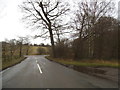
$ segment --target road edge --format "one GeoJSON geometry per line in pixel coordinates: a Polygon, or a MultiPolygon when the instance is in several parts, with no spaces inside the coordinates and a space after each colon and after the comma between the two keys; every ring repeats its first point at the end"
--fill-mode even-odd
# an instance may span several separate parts
{"type": "Polygon", "coordinates": [[[119,81],[115,81],[113,80],[108,78],[98,74],[93,73],[91,74],[92,73],[87,73],[76,70],[72,68],[72,65],[68,65],[60,63],[51,59],[46,56],[45,57],[46,59],[53,62],[57,63],[66,67],[74,70],[79,72],[87,74],[93,76],[104,79],[109,80],[115,82],[119,83],[117,82],[119,81]]]}
{"type": "Polygon", "coordinates": [[[26,59],[28,57],[23,57],[23,59],[22,57],[20,61],[8,66],[1,69],[0,72],[7,69],[16,65],[20,63],[26,59]]]}

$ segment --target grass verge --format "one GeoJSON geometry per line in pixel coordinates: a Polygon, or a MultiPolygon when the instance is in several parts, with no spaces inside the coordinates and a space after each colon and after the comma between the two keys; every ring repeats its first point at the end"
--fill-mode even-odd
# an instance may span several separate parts
{"type": "Polygon", "coordinates": [[[8,62],[3,62],[2,65],[2,69],[0,67],[0,70],[5,70],[6,69],[19,63],[26,59],[28,57],[22,57],[18,59],[13,59],[12,61],[8,62]]]}
{"type": "Polygon", "coordinates": [[[90,67],[107,67],[118,68],[119,67],[120,69],[120,66],[117,61],[113,61],[99,60],[83,60],[77,61],[69,60],[65,59],[53,58],[49,56],[46,56],[47,59],[53,61],[57,62],[61,64],[68,65],[81,66],[83,66],[87,67],[85,66],[90,67]]]}

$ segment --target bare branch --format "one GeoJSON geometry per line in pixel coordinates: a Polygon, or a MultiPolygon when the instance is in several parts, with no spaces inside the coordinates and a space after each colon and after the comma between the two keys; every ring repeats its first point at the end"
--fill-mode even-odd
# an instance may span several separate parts
{"type": "Polygon", "coordinates": [[[46,31],[46,32],[40,35],[35,35],[34,38],[42,37],[48,33],[48,31],[46,31]]]}
{"type": "Polygon", "coordinates": [[[47,21],[45,20],[41,14],[35,7],[33,3],[31,2],[32,5],[34,9],[38,14],[44,22],[48,25],[47,21]]]}
{"type": "Polygon", "coordinates": [[[48,14],[53,11],[57,8],[60,2],[57,2],[53,9],[50,10],[46,13],[48,14]]]}

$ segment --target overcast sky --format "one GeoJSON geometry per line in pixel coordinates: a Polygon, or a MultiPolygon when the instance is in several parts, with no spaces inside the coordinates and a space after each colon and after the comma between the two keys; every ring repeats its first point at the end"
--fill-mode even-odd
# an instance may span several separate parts
{"type": "MultiPolygon", "coordinates": [[[[36,32],[29,29],[25,27],[25,24],[21,21],[22,15],[22,14],[18,6],[19,5],[24,1],[22,0],[0,0],[0,41],[5,40],[5,38],[10,39],[16,38],[17,36],[21,36],[32,35],[32,36],[36,34],[36,33],[40,33],[38,31],[36,32]]],[[[32,40],[32,43],[39,43],[37,44],[42,43],[46,43],[44,44],[50,43],[49,40],[46,40],[46,41],[43,39],[37,38],[39,39],[32,40]]],[[[76,0],[69,0],[70,3],[74,3],[72,2],[76,0]]],[[[115,0],[116,4],[119,0],[115,0]]]]}

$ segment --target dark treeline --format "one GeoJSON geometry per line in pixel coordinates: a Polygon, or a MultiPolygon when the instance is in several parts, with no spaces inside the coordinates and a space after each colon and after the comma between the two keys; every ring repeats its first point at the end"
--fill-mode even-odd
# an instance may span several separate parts
{"type": "Polygon", "coordinates": [[[60,41],[62,42],[57,43],[56,46],[56,57],[59,58],[65,58],[82,59],[108,59],[106,60],[111,59],[118,59],[118,30],[120,26],[118,28],[118,20],[114,18],[110,17],[101,17],[94,26],[95,27],[91,29],[92,31],[92,33],[87,32],[87,35],[84,37],[79,38],[72,40],[74,41],[69,41],[68,39],[66,40],[64,39],[60,41]]]}
{"type": "Polygon", "coordinates": [[[113,6],[114,7],[113,3],[104,1],[100,2],[96,1],[92,2],[83,2],[85,1],[78,3],[78,8],[79,8],[75,13],[75,18],[73,19],[73,23],[71,26],[71,27],[75,33],[74,37],[76,37],[77,38],[72,41],[69,41],[69,38],[66,42],[66,40],[62,40],[56,44],[56,57],[59,58],[71,58],[76,60],[85,59],[102,59],[106,60],[113,59],[118,59],[118,32],[120,28],[120,23],[118,20],[111,16],[112,12],[114,10],[113,6]],[[109,14],[109,15],[106,14],[110,13],[109,14]]]}

